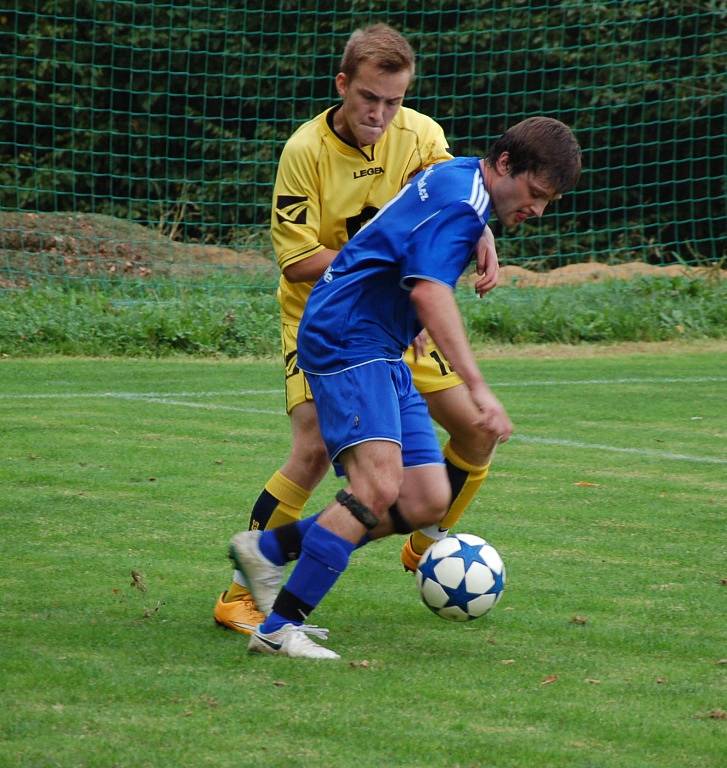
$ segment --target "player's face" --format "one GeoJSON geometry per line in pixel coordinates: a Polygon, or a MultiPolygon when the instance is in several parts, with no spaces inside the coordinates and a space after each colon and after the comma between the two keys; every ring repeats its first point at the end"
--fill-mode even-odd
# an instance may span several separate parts
{"type": "Polygon", "coordinates": [[[503,153],[496,164],[495,171],[495,184],[491,185],[492,203],[499,221],[506,227],[516,227],[530,217],[541,217],[549,203],[561,197],[544,177],[534,175],[530,172],[523,172],[513,177],[509,171],[509,160],[507,153],[503,153]]]}
{"type": "Polygon", "coordinates": [[[344,102],[334,117],[334,125],[338,133],[349,142],[360,147],[375,144],[383,135],[402,103],[412,75],[408,69],[395,73],[382,71],[370,62],[363,62],[351,79],[341,72],[336,77],[336,89],[344,102]]]}

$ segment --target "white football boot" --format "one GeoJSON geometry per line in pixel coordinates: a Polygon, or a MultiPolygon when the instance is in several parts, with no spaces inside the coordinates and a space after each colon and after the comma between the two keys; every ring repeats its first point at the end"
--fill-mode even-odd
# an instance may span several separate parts
{"type": "Polygon", "coordinates": [[[323,659],[339,659],[340,657],[337,653],[316,643],[307,636],[312,635],[325,639],[328,635],[328,630],[314,625],[303,625],[285,624],[282,628],[270,633],[263,633],[258,629],[252,634],[248,647],[249,652],[274,654],[296,658],[323,659]]]}
{"type": "Polygon", "coordinates": [[[270,612],[281,586],[284,568],[273,563],[264,556],[259,547],[261,531],[246,531],[237,534],[233,537],[229,545],[229,556],[244,576],[255,599],[258,608],[267,616],[270,612]]]}

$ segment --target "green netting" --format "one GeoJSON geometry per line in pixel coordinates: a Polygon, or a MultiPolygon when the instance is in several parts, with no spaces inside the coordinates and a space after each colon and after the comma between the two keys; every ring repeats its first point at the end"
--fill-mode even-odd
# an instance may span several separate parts
{"type": "Polygon", "coordinates": [[[277,157],[293,128],[334,102],[333,80],[346,39],[355,27],[384,20],[406,33],[418,54],[418,73],[407,103],[439,120],[456,154],[479,153],[511,123],[540,112],[572,124],[584,148],[585,171],[577,189],[541,221],[498,240],[502,262],[545,268],[587,260],[711,263],[724,259],[725,211],[725,95],[727,91],[726,5],[721,1],[557,2],[542,0],[502,2],[309,2],[162,2],[158,0],[19,0],[12,6],[0,3],[0,279],[6,287],[58,275],[92,280],[117,276],[169,275],[176,280],[206,277],[214,272],[244,280],[251,264],[269,263],[268,218],[277,157]]]}

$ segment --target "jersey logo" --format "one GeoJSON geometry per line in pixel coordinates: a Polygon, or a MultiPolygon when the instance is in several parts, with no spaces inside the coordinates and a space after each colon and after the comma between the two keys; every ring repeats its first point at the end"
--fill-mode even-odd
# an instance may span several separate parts
{"type": "Polygon", "coordinates": [[[380,166],[375,167],[367,168],[358,170],[353,172],[353,178],[355,179],[384,173],[384,168],[380,166]]]}
{"type": "Polygon", "coordinates": [[[429,195],[427,189],[427,179],[430,174],[434,171],[431,167],[424,171],[424,172],[417,182],[417,188],[419,196],[421,201],[424,202],[429,199],[429,195]]]}
{"type": "Polygon", "coordinates": [[[307,209],[306,205],[308,198],[307,196],[300,196],[278,195],[277,199],[276,208],[277,217],[279,223],[306,224],[307,209]]]}
{"type": "Polygon", "coordinates": [[[378,212],[378,208],[369,205],[364,207],[358,215],[346,218],[346,228],[349,241],[368,221],[370,221],[378,212]]]}
{"type": "Polygon", "coordinates": [[[282,643],[271,640],[256,632],[255,635],[256,639],[263,643],[267,646],[274,651],[279,651],[282,647],[282,643]]]}
{"type": "Polygon", "coordinates": [[[284,363],[285,365],[285,379],[291,378],[292,376],[297,375],[300,371],[297,365],[297,350],[294,350],[286,355],[284,363]]]}

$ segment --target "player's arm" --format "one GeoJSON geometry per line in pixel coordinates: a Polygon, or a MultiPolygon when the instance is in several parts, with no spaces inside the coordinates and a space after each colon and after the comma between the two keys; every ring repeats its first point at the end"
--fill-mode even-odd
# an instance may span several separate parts
{"type": "Polygon", "coordinates": [[[496,249],[494,236],[489,226],[486,226],[476,246],[476,271],[479,276],[474,285],[475,291],[480,297],[497,286],[499,270],[499,262],[496,249]]]}
{"type": "Polygon", "coordinates": [[[325,247],[320,241],[321,208],[318,171],[309,147],[295,137],[286,144],[280,159],[273,193],[274,202],[271,220],[271,236],[279,267],[289,282],[314,282],[320,277],[338,252],[325,247]]]}
{"type": "Polygon", "coordinates": [[[332,262],[339,251],[323,247],[323,249],[304,259],[293,263],[283,269],[283,273],[288,281],[292,283],[303,282],[313,282],[318,280],[332,262]]]}
{"type": "Polygon", "coordinates": [[[462,319],[451,288],[444,284],[430,280],[418,279],[411,291],[411,299],[416,309],[420,321],[453,368],[461,377],[481,415],[478,425],[493,431],[502,441],[508,440],[512,432],[512,425],[503,406],[488,387],[477,365],[468,342],[462,319]]]}

